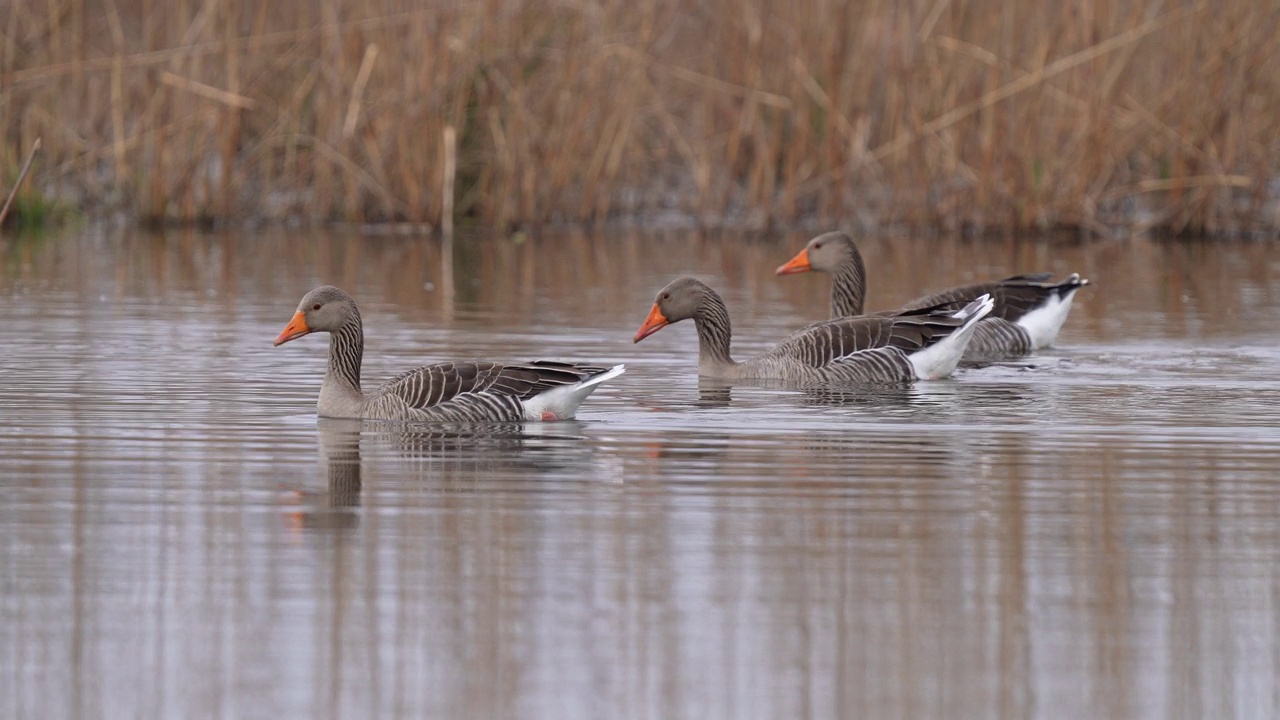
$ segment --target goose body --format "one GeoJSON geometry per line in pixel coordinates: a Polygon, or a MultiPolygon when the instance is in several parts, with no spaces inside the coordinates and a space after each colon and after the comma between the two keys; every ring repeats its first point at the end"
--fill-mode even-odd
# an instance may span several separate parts
{"type": "Polygon", "coordinates": [[[692,318],[699,340],[698,372],[701,376],[725,379],[775,379],[794,382],[815,381],[823,382],[894,383],[945,378],[954,371],[979,320],[991,311],[992,299],[983,295],[958,310],[927,308],[890,315],[832,319],[797,331],[766,352],[740,363],[730,356],[731,327],[725,303],[710,287],[691,277],[678,278],[659,292],[651,312],[633,340],[638,342],[671,323],[692,318]]]}
{"type": "Polygon", "coordinates": [[[274,341],[276,346],[314,332],[330,332],[329,362],[316,407],[321,417],[398,421],[471,422],[572,419],[580,403],[603,382],[625,372],[622,364],[610,368],[574,363],[542,360],[524,363],[481,361],[444,362],[415,368],[390,379],[368,395],[361,388],[361,368],[364,342],[361,317],[353,298],[334,286],[323,286],[310,291],[300,303],[292,320],[274,341]]]}
{"type": "MultiPolygon", "coordinates": [[[[1053,344],[1070,311],[1075,292],[1090,282],[1074,272],[1061,282],[1052,281],[1052,273],[1035,273],[954,288],[913,300],[897,312],[940,306],[950,303],[960,306],[981,295],[989,295],[995,303],[990,315],[978,324],[964,354],[964,361],[981,362],[1024,356],[1053,344]]],[[[776,269],[779,275],[813,271],[828,272],[832,277],[831,313],[833,318],[862,315],[867,274],[861,255],[852,239],[845,233],[836,231],[814,237],[792,260],[776,269]]]]}

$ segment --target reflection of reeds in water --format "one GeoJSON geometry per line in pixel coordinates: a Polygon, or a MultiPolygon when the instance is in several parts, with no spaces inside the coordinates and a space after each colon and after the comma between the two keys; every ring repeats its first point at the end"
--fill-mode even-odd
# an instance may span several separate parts
{"type": "Polygon", "coordinates": [[[1279,20],[1264,2],[1177,3],[1104,1],[1050,8],[992,0],[916,5],[890,2],[753,4],[730,0],[547,5],[531,1],[466,3],[408,11],[387,0],[250,3],[121,0],[98,7],[9,3],[0,17],[6,44],[2,69],[6,95],[0,117],[21,149],[43,135],[50,153],[44,181],[153,217],[188,220],[244,213],[326,219],[442,221],[445,128],[457,128],[456,213],[500,226],[677,206],[699,217],[767,223],[816,215],[943,227],[1148,226],[1226,231],[1275,224],[1265,188],[1277,169],[1272,142],[1280,123],[1280,90],[1272,80],[1279,20]]]}
{"type": "MultiPolygon", "coordinates": [[[[471,238],[452,247],[420,238],[380,238],[376,243],[348,234],[272,231],[241,236],[211,237],[185,229],[156,235],[128,233],[104,247],[90,238],[37,243],[18,240],[0,246],[0,270],[8,287],[52,281],[68,288],[90,307],[102,296],[154,298],[175,309],[217,309],[204,320],[244,342],[247,355],[268,342],[294,308],[297,296],[321,280],[343,287],[372,308],[366,317],[371,359],[385,353],[387,328],[408,328],[418,339],[439,328],[465,328],[472,337],[482,328],[527,333],[553,326],[594,333],[608,348],[607,360],[621,362],[652,352],[631,345],[631,335],[657,289],[678,272],[714,279],[730,303],[736,355],[746,357],[803,325],[827,316],[830,283],[824,278],[776,278],[771,271],[808,238],[794,233],[776,242],[690,233],[611,232],[606,243],[583,231],[540,236],[520,244],[493,238],[471,238]],[[247,310],[262,305],[277,307],[263,337],[254,337],[244,325],[247,310]],[[455,284],[456,296],[444,292],[445,278],[455,284]]],[[[976,241],[909,236],[859,238],[870,274],[867,308],[884,309],[938,289],[1035,269],[1076,270],[1092,279],[1091,289],[1078,295],[1059,344],[1067,349],[1080,343],[1156,338],[1240,337],[1269,332],[1280,297],[1280,272],[1269,244],[1209,242],[1025,243],[1013,238],[976,241]]],[[[468,336],[465,347],[432,347],[406,363],[480,352],[468,336]]],[[[503,357],[548,352],[543,342],[533,349],[504,342],[503,357]]],[[[408,365],[396,364],[386,369],[397,373],[408,365]]],[[[693,368],[672,365],[681,375],[693,368]]],[[[369,383],[387,375],[369,374],[369,383]]]]}

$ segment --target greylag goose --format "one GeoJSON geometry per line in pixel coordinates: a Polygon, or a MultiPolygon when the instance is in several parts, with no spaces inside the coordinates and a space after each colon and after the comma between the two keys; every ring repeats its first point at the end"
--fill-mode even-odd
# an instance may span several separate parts
{"type": "Polygon", "coordinates": [[[944,378],[953,372],[978,321],[992,310],[992,300],[986,296],[975,299],[960,310],[921,309],[892,316],[868,316],[828,320],[799,330],[768,351],[743,362],[735,362],[730,355],[731,326],[727,309],[721,297],[701,281],[690,277],[677,278],[658,293],[654,305],[632,341],[639,342],[669,324],[693,318],[699,341],[698,371],[701,376],[726,379],[776,379],[793,382],[814,381],[838,381],[868,383],[891,383],[944,378]]]}
{"type": "Polygon", "coordinates": [[[391,379],[369,395],[362,391],[360,376],[364,342],[361,317],[353,298],[334,286],[321,286],[304,295],[291,321],[274,341],[275,347],[313,332],[330,332],[329,362],[318,400],[318,415],[326,417],[400,421],[463,422],[571,419],[582,401],[602,382],[624,373],[623,364],[610,368],[543,360],[516,364],[484,361],[447,362],[414,368],[391,379]]]}
{"type": "MultiPolygon", "coordinates": [[[[1090,282],[1074,272],[1062,282],[1052,282],[1052,273],[1037,273],[1010,277],[1003,280],[962,286],[916,299],[903,306],[902,310],[909,311],[951,303],[964,304],[983,294],[988,294],[994,299],[994,308],[990,316],[978,324],[963,359],[970,362],[982,362],[1027,355],[1038,349],[1052,345],[1069,313],[1075,292],[1090,282]]],[[[833,318],[862,315],[866,284],[866,273],[862,257],[854,241],[846,233],[837,231],[816,236],[794,257],[775,271],[779,275],[816,271],[826,272],[832,275],[831,313],[833,318]]]]}

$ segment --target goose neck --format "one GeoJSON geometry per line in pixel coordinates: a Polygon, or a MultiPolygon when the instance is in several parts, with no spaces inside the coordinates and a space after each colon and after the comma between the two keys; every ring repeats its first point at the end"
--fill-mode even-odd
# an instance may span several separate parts
{"type": "Polygon", "coordinates": [[[833,280],[831,302],[832,318],[855,316],[863,314],[865,295],[865,269],[860,255],[855,252],[851,258],[839,265],[833,273],[833,280]]]}
{"type": "Polygon", "coordinates": [[[329,359],[325,381],[325,385],[335,385],[362,394],[360,381],[363,349],[363,339],[362,322],[357,311],[351,320],[331,333],[329,359]]]}
{"type": "Polygon", "coordinates": [[[736,365],[730,356],[731,325],[727,309],[722,299],[715,292],[710,292],[699,308],[694,317],[699,343],[699,367],[703,369],[736,365]]]}

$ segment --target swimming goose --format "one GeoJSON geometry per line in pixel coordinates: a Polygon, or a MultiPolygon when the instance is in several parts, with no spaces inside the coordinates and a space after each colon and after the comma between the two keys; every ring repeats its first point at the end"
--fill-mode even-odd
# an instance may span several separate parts
{"type": "Polygon", "coordinates": [[[728,379],[778,379],[786,381],[843,381],[865,383],[891,383],[944,378],[953,372],[978,321],[992,310],[992,300],[985,295],[971,302],[959,311],[928,309],[905,311],[895,316],[869,316],[828,320],[797,331],[767,352],[743,362],[735,362],[730,355],[731,326],[728,313],[722,298],[700,280],[681,276],[659,291],[650,313],[632,341],[637,343],[669,324],[692,318],[699,340],[698,372],[701,376],[728,379]]]}
{"type": "Polygon", "coordinates": [[[623,364],[610,368],[543,360],[516,364],[484,361],[438,363],[412,369],[389,380],[369,395],[362,391],[360,376],[364,341],[360,312],[350,296],[334,286],[321,286],[305,294],[290,322],[274,341],[275,347],[313,332],[330,332],[329,362],[318,400],[319,416],[400,421],[465,422],[571,419],[580,403],[604,381],[624,373],[623,364]]]}
{"type": "MultiPolygon", "coordinates": [[[[953,302],[961,305],[982,294],[990,294],[995,304],[990,316],[979,323],[963,359],[974,363],[1028,355],[1036,349],[1052,346],[1070,310],[1074,294],[1090,282],[1073,273],[1061,282],[1051,282],[1052,273],[1036,273],[1011,277],[998,281],[962,286],[916,299],[904,306],[902,310],[914,310],[953,302]]],[[[852,238],[844,232],[835,231],[816,236],[794,257],[775,271],[779,275],[816,271],[832,274],[831,317],[857,316],[863,313],[866,274],[862,257],[852,238]]]]}

